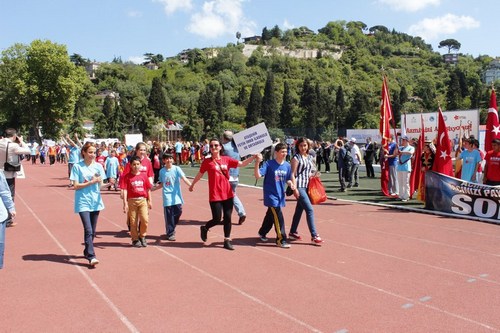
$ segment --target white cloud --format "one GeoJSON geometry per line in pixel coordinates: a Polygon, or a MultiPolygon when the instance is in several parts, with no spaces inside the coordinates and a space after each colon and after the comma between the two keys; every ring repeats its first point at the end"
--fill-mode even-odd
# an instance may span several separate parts
{"type": "Polygon", "coordinates": [[[242,6],[243,0],[213,0],[204,2],[203,6],[201,11],[192,15],[190,25],[186,28],[191,33],[199,35],[205,38],[217,38],[226,35],[234,35],[238,30],[243,37],[253,35],[256,24],[252,21],[246,18],[243,12],[242,6]]]}
{"type": "Polygon", "coordinates": [[[152,0],[155,2],[159,2],[163,4],[164,8],[165,11],[167,15],[170,15],[179,10],[189,11],[193,8],[191,0],[152,0]]]}
{"type": "Polygon", "coordinates": [[[289,23],[287,19],[285,19],[283,23],[283,27],[285,31],[286,30],[294,29],[296,27],[293,24],[289,23]]]}
{"type": "Polygon", "coordinates": [[[477,28],[480,26],[480,22],[469,16],[458,16],[451,14],[446,14],[445,16],[434,18],[428,18],[421,21],[414,25],[410,25],[409,32],[412,35],[416,35],[421,37],[427,41],[438,39],[442,35],[448,35],[453,34],[460,30],[464,29],[468,30],[477,28]]]}
{"type": "Polygon", "coordinates": [[[431,5],[435,6],[439,6],[442,0],[378,0],[379,3],[390,6],[394,10],[399,11],[414,12],[425,8],[431,5]]]}
{"type": "Polygon", "coordinates": [[[143,16],[143,13],[139,11],[129,11],[127,14],[127,16],[134,18],[141,17],[143,16]]]}
{"type": "Polygon", "coordinates": [[[132,56],[128,58],[128,62],[129,61],[135,64],[141,64],[145,61],[144,56],[132,56]]]}

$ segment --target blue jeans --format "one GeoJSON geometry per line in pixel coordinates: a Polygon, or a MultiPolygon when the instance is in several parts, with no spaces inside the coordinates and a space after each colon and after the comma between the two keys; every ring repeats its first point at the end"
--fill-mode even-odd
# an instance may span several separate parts
{"type": "Polygon", "coordinates": [[[175,235],[175,228],[179,221],[182,214],[182,206],[183,205],[179,204],[178,205],[166,206],[164,206],[164,216],[166,232],[167,237],[169,237],[175,235]]]}
{"type": "Polygon", "coordinates": [[[7,221],[2,221],[4,222],[0,222],[0,269],[4,268],[3,267],[4,256],[5,242],[5,236],[7,221]]]}
{"type": "Polygon", "coordinates": [[[299,187],[298,190],[300,195],[297,201],[295,212],[293,216],[291,228],[289,233],[297,233],[297,229],[303,212],[305,210],[308,227],[312,237],[318,236],[316,229],[314,221],[314,214],[313,207],[310,201],[309,197],[307,193],[307,188],[299,187]]]}
{"type": "Polygon", "coordinates": [[[84,231],[84,245],[85,243],[84,255],[89,261],[96,257],[95,254],[93,241],[95,237],[96,233],[96,227],[99,215],[99,211],[87,211],[85,212],[79,212],[80,217],[83,225],[84,231]]]}
{"type": "Polygon", "coordinates": [[[238,181],[231,181],[230,184],[234,195],[233,199],[234,207],[239,217],[244,216],[246,216],[246,213],[244,207],[242,203],[236,194],[236,189],[239,183],[238,181]]]}

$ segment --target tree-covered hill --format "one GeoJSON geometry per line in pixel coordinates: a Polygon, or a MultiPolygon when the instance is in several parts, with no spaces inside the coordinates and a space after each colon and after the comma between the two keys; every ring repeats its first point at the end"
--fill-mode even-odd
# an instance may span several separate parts
{"type": "MultiPolygon", "coordinates": [[[[159,66],[156,70],[115,59],[109,63],[100,64],[93,82],[82,78],[82,69],[89,61],[77,54],[59,60],[62,46],[46,41],[34,41],[30,46],[16,45],[3,52],[0,67],[0,122],[5,126],[14,126],[33,131],[41,126],[53,137],[60,131],[82,131],[81,125],[84,118],[95,121],[94,134],[99,137],[119,137],[128,132],[138,131],[155,138],[162,127],[157,125],[171,120],[184,125],[183,134],[187,140],[198,140],[203,137],[217,135],[227,128],[238,130],[265,121],[274,135],[306,135],[312,138],[330,139],[346,128],[378,128],[382,74],[387,76],[397,121],[402,113],[436,111],[439,103],[444,109],[486,108],[489,88],[481,82],[481,75],[492,59],[488,56],[474,57],[460,53],[458,64],[452,65],[445,63],[442,56],[420,38],[388,29],[381,25],[368,28],[363,22],[334,21],[327,24],[316,33],[305,27],[282,31],[277,25],[271,29],[264,28],[259,39],[249,42],[259,45],[248,58],[243,53],[244,43],[229,44],[225,47],[189,50],[181,57],[165,59],[160,55],[147,54],[147,63],[159,66]],[[283,54],[282,50],[316,50],[316,58],[298,58],[283,54]],[[57,66],[67,66],[72,61],[75,75],[56,72],[57,66]],[[39,79],[40,74],[55,78],[48,86],[39,79]],[[65,98],[65,105],[50,99],[65,98]],[[30,113],[29,120],[22,116],[28,109],[30,113]],[[70,95],[54,94],[54,89],[70,95]],[[44,52],[39,52],[40,45],[44,45],[44,52]],[[51,54],[51,49],[59,51],[51,54]],[[58,85],[57,89],[49,85],[58,85]]],[[[442,45],[458,51],[460,44],[452,39],[442,45]]]]}

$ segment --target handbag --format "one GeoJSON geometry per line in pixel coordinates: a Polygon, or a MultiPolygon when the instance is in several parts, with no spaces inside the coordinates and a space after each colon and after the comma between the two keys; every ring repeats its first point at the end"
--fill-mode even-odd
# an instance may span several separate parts
{"type": "Polygon", "coordinates": [[[19,161],[19,156],[17,163],[15,162],[9,162],[7,161],[8,157],[8,147],[10,143],[10,142],[7,143],[6,152],[6,161],[4,164],[4,171],[15,172],[17,172],[21,170],[21,165],[19,161]]]}
{"type": "Polygon", "coordinates": [[[309,179],[308,191],[308,195],[312,205],[317,204],[318,204],[326,201],[327,198],[325,189],[319,177],[313,177],[309,179]]]}
{"type": "Polygon", "coordinates": [[[293,195],[294,191],[291,189],[290,185],[288,185],[285,192],[286,196],[289,196],[293,195]]]}

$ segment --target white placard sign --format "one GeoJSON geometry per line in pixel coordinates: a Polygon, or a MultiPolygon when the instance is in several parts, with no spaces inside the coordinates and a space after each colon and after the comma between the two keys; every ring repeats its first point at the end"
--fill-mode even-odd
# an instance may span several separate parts
{"type": "Polygon", "coordinates": [[[125,134],[125,142],[127,146],[131,146],[135,147],[136,144],[140,142],[143,142],[143,135],[141,134],[125,134]]]}
{"type": "Polygon", "coordinates": [[[259,123],[259,124],[235,134],[234,133],[233,139],[236,145],[238,150],[241,157],[258,153],[260,153],[263,149],[272,145],[272,140],[264,123],[259,123]]]}

